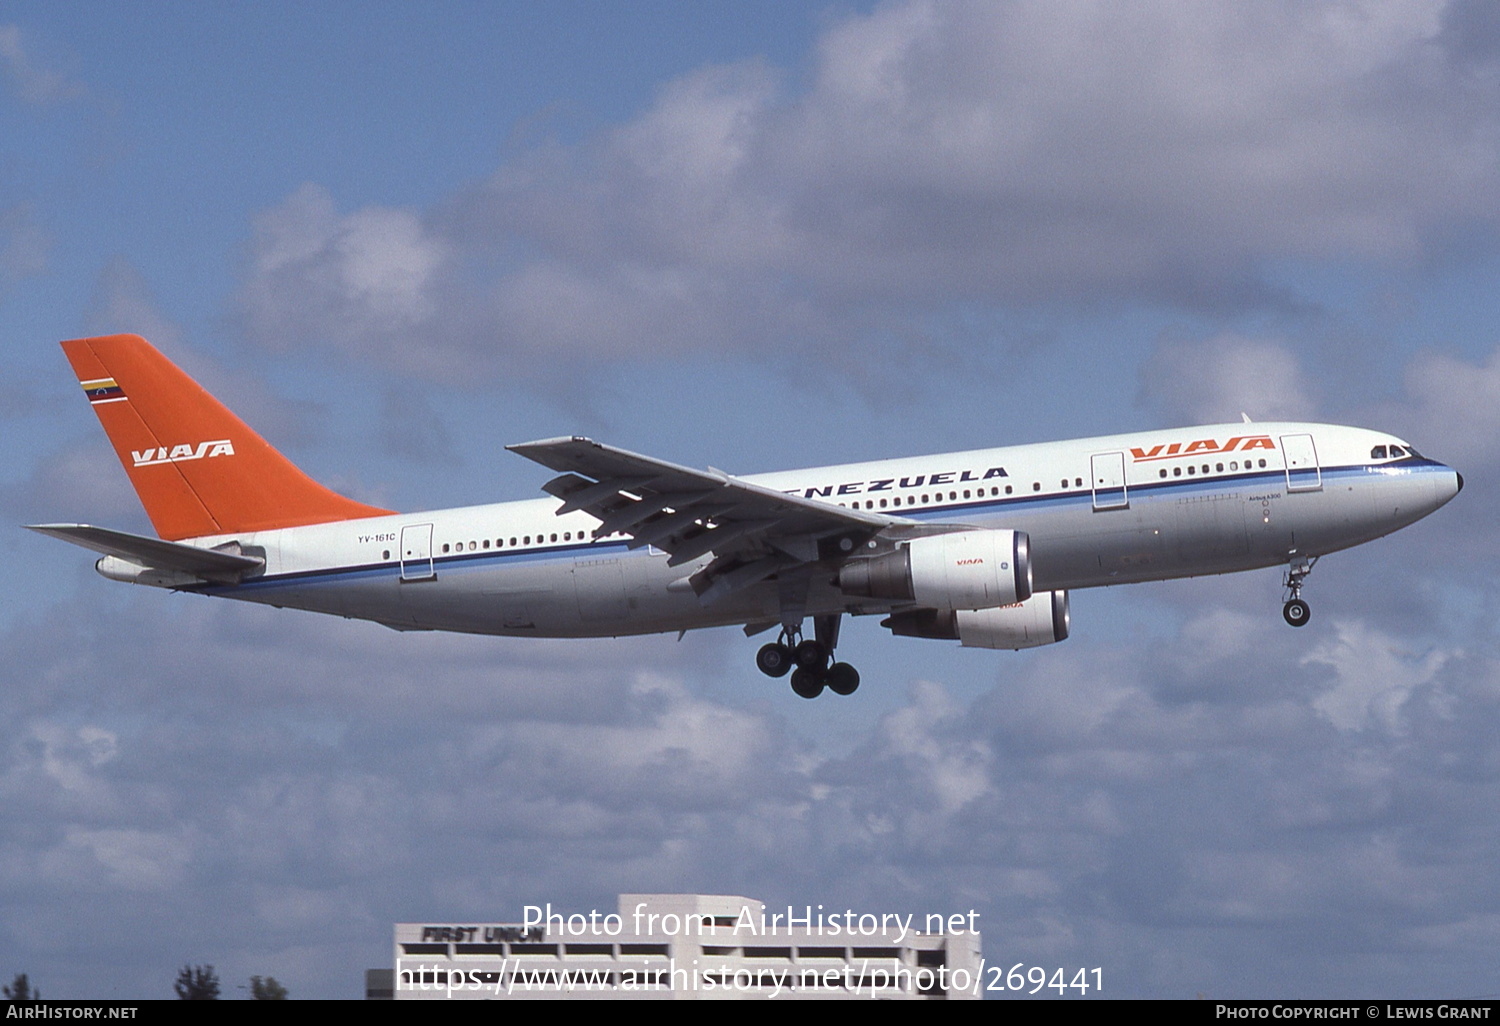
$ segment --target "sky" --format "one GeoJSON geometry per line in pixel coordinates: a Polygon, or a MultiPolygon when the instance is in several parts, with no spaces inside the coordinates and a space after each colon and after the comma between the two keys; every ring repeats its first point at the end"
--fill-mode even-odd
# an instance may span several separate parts
{"type": "Polygon", "coordinates": [[[0,16],[0,583],[0,976],[26,972],[45,997],[164,998],[183,964],[214,964],[229,996],[270,975],[297,997],[360,997],[364,969],[389,964],[393,922],[515,922],[526,904],[611,911],[620,892],[708,892],[871,913],[976,913],[990,962],[1102,970],[1105,997],[1479,997],[1500,995],[1500,531],[1500,289],[1500,13],[1485,0],[902,2],[5,3],[0,16]],[[316,478],[360,500],[404,511],[535,497],[550,475],[503,446],[575,432],[680,463],[743,473],[1228,420],[1294,418],[1386,429],[1465,475],[1459,500],[1406,532],[1323,560],[1308,581],[1309,626],[1283,624],[1279,571],[1074,593],[1072,638],[1028,653],[970,651],[848,623],[839,650],[865,677],[856,696],[805,701],[752,668],[756,644],[733,629],[617,640],[557,641],[425,634],[106,582],[91,555],[18,527],[57,520],[150,530],[55,342],[125,330],[144,334],[316,478]]]}

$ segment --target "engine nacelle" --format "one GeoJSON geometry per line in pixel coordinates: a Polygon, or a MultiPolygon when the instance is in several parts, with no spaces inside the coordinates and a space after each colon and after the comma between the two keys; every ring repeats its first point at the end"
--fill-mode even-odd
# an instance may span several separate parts
{"type": "Polygon", "coordinates": [[[113,555],[107,555],[96,561],[95,569],[102,576],[113,581],[167,588],[180,588],[205,583],[203,578],[179,571],[150,568],[113,555]]]}
{"type": "Polygon", "coordinates": [[[947,610],[927,609],[906,611],[894,614],[881,623],[897,635],[960,641],[962,646],[996,649],[1020,649],[1040,646],[1065,640],[1070,632],[1070,605],[1067,591],[1037,593],[1024,601],[995,608],[975,610],[947,610]]]}
{"type": "Polygon", "coordinates": [[[1029,555],[1029,536],[1024,532],[1008,530],[974,530],[917,538],[884,555],[849,562],[838,572],[838,588],[851,595],[913,602],[939,610],[979,610],[1023,602],[1032,595],[1032,570],[1029,555]]]}

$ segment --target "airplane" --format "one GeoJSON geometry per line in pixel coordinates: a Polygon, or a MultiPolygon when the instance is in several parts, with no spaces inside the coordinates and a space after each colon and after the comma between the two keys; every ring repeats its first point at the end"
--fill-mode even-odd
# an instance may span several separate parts
{"type": "Polygon", "coordinates": [[[682,466],[575,436],[507,446],[558,474],[541,486],[547,498],[405,514],[354,501],[317,484],[139,335],[66,340],[61,346],[158,534],[154,538],[83,524],[28,525],[30,529],[102,553],[95,569],[111,580],[370,620],[391,628],[534,637],[610,637],[738,625],[749,636],[779,627],[778,639],[759,648],[755,664],[805,698],[855,692],[861,676],[834,656],[843,616],[876,616],[896,636],[957,641],[961,646],[1016,650],[1060,642],[1070,635],[1070,590],[1284,566],[1285,622],[1299,628],[1311,617],[1301,589],[1318,558],[1386,535],[1435,512],[1463,489],[1463,476],[1388,433],[1328,424],[1250,421],[743,476],[682,466]]]}

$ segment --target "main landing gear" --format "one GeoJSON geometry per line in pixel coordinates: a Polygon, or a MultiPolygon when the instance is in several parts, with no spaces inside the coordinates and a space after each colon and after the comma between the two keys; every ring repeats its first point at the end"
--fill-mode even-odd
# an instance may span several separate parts
{"type": "Polygon", "coordinates": [[[1288,597],[1283,606],[1283,616],[1287,623],[1295,628],[1303,626],[1310,620],[1310,606],[1299,597],[1304,581],[1316,563],[1318,557],[1309,558],[1294,553],[1289,563],[1284,580],[1284,585],[1288,597]]]}
{"type": "Polygon", "coordinates": [[[817,698],[826,688],[840,695],[851,695],[859,686],[860,676],[851,664],[833,661],[840,619],[839,615],[814,617],[815,639],[801,638],[800,625],[784,626],[777,641],[763,646],[756,655],[756,666],[770,677],[782,677],[791,671],[791,689],[802,698],[817,698]]]}

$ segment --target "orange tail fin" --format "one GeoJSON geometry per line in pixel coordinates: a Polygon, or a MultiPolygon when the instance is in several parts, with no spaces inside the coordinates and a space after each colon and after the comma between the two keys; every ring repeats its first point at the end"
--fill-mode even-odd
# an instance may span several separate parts
{"type": "Polygon", "coordinates": [[[344,498],[312,480],[144,339],[133,334],[62,341],[64,350],[159,536],[170,540],[271,529],[385,515],[391,512],[344,498]]]}

